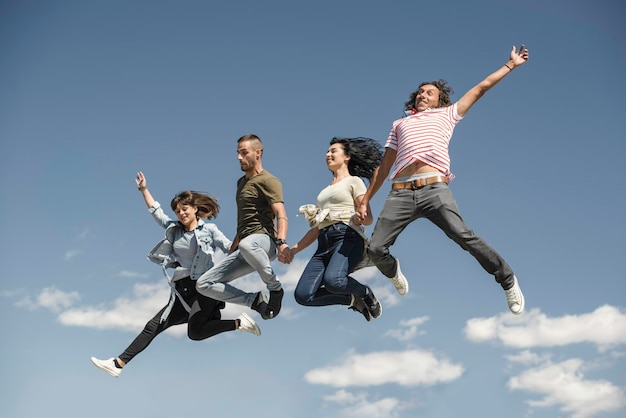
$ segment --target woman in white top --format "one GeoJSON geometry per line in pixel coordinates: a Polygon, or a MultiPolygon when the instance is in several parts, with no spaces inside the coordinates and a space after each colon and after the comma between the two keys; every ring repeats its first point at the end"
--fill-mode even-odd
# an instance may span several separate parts
{"type": "Polygon", "coordinates": [[[301,305],[310,306],[344,305],[362,314],[368,321],[381,315],[383,309],[371,289],[349,276],[363,258],[365,245],[365,237],[362,225],[369,225],[374,221],[369,210],[366,219],[361,219],[356,211],[367,188],[362,178],[370,180],[382,157],[382,146],[373,140],[368,138],[333,138],[326,154],[326,163],[333,176],[331,183],[318,194],[316,206],[308,204],[300,208],[312,227],[290,250],[293,256],[307,247],[317,240],[318,244],[317,250],[307,265],[300,278],[294,293],[296,301],[301,305]]]}

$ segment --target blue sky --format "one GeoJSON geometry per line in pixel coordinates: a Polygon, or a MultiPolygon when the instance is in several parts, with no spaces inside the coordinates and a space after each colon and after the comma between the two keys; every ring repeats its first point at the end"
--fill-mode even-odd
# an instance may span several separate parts
{"type": "MultiPolygon", "coordinates": [[[[0,188],[0,226],[4,232],[0,317],[2,336],[2,417],[107,417],[112,415],[168,418],[195,415],[276,417],[503,417],[619,417],[626,412],[626,287],[622,261],[626,250],[625,193],[621,178],[626,150],[623,125],[626,64],[625,6],[620,1],[334,1],[303,2],[103,1],[30,1],[4,1],[0,6],[0,188]],[[282,180],[290,223],[288,242],[295,243],[308,228],[297,207],[311,202],[331,178],[322,159],[332,136],[370,136],[383,143],[393,120],[401,116],[403,103],[421,81],[444,78],[455,88],[455,99],[505,62],[512,46],[524,42],[531,58],[479,101],[456,129],[451,146],[453,190],[466,221],[507,259],[517,274],[526,297],[526,312],[517,318],[508,312],[503,292],[476,262],[427,221],[412,223],[392,248],[412,286],[408,296],[398,296],[390,282],[371,268],[356,276],[372,287],[383,303],[383,317],[368,323],[344,307],[308,308],[295,304],[292,291],[313,247],[300,254],[290,266],[274,264],[287,290],[282,314],[271,322],[258,319],[263,336],[231,332],[199,343],[186,339],[184,326],[161,335],[115,379],[93,367],[88,358],[118,356],[169,295],[159,269],[144,257],[163,232],[150,217],[133,181],[136,171],[144,171],[153,195],[166,206],[178,190],[204,190],[219,198],[222,210],[215,223],[231,238],[235,230],[236,138],[254,132],[265,141],[264,167],[282,180]]],[[[248,289],[260,289],[260,280],[252,275],[239,281],[248,289]]],[[[380,212],[388,185],[372,201],[373,214],[380,212]]],[[[228,305],[223,317],[234,317],[246,308],[228,305]]]]}

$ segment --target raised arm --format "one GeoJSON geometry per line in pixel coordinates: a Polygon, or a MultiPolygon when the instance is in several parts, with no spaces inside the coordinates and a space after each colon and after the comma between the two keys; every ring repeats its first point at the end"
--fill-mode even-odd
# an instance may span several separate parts
{"type": "Polygon", "coordinates": [[[397,154],[396,150],[389,148],[385,148],[385,152],[381,161],[381,164],[375,170],[366,193],[362,197],[357,208],[357,212],[355,216],[359,219],[361,223],[369,217],[369,202],[380,188],[389,174],[390,171],[393,166],[397,154]]]}
{"type": "Polygon", "coordinates": [[[510,53],[510,57],[507,63],[491,74],[478,84],[469,90],[457,103],[457,112],[462,118],[469,110],[483,95],[517,67],[522,65],[529,59],[529,52],[522,43],[518,51],[514,45],[510,53]]]}
{"type": "Polygon", "coordinates": [[[147,187],[147,182],[145,176],[142,172],[138,172],[135,180],[137,185],[138,190],[142,193],[145,202],[148,208],[152,207],[155,201],[155,200],[149,191],[147,187]]]}

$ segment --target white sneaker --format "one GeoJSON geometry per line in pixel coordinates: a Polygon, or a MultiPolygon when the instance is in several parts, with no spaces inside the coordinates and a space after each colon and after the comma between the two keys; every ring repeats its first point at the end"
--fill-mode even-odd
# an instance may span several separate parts
{"type": "Polygon", "coordinates": [[[94,357],[89,358],[93,364],[100,369],[103,370],[109,374],[114,377],[119,377],[122,371],[122,368],[115,367],[114,358],[112,358],[105,360],[100,360],[94,357]]]}
{"type": "Polygon", "coordinates": [[[394,285],[400,295],[406,295],[409,290],[409,286],[408,282],[406,278],[401,271],[399,259],[396,257],[395,259],[397,263],[397,268],[396,275],[390,279],[394,285]]]}
{"type": "Polygon", "coordinates": [[[522,313],[524,309],[525,302],[523,294],[517,280],[516,276],[514,276],[514,285],[509,289],[504,291],[506,296],[508,305],[510,310],[513,314],[518,315],[522,313]]]}
{"type": "Polygon", "coordinates": [[[259,327],[256,323],[250,316],[245,313],[241,313],[237,319],[239,319],[240,323],[238,330],[251,333],[257,336],[261,336],[261,331],[259,327]]]}

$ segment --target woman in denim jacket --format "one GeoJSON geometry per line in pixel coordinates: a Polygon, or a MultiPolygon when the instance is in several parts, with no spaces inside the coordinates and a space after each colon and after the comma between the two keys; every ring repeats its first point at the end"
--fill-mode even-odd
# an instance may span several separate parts
{"type": "Polygon", "coordinates": [[[171,288],[170,300],[145,326],[143,330],[126,349],[123,353],[116,358],[102,360],[92,357],[91,361],[99,368],[115,377],[119,376],[124,366],[148,346],[157,335],[173,325],[188,324],[188,337],[193,340],[203,340],[223,332],[238,330],[260,335],[260,330],[256,323],[245,313],[232,320],[222,320],[220,310],[226,307],[224,303],[198,294],[195,287],[195,280],[213,266],[215,249],[219,249],[226,253],[230,250],[231,242],[215,225],[204,221],[216,217],[219,211],[219,207],[216,201],[208,195],[192,191],[184,191],[175,196],[171,202],[171,207],[178,219],[173,220],[165,214],[161,206],[152,196],[147,187],[145,175],[140,171],[136,178],[136,183],[155,221],[165,229],[165,238],[154,247],[147,257],[152,261],[160,264],[171,288]],[[171,268],[175,269],[171,277],[167,270],[171,268]]]}

